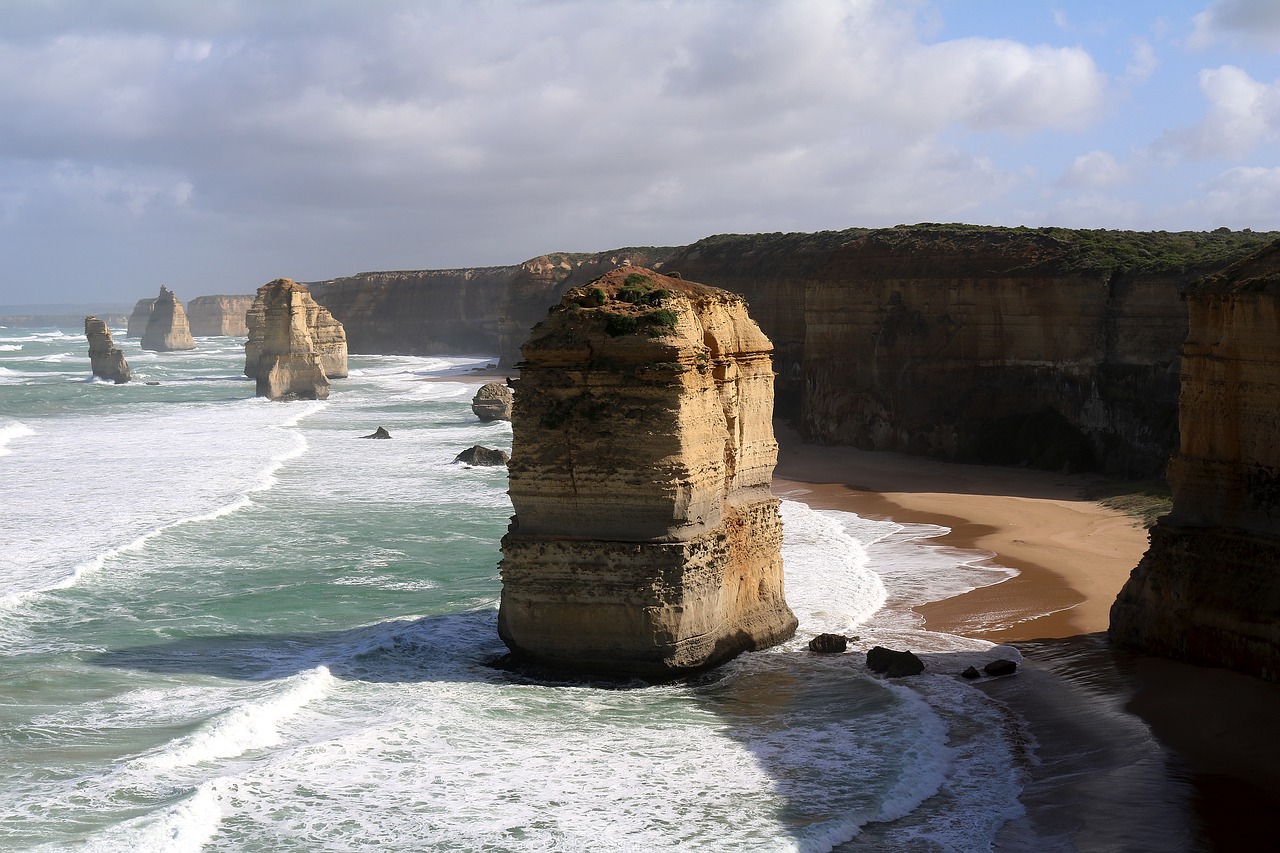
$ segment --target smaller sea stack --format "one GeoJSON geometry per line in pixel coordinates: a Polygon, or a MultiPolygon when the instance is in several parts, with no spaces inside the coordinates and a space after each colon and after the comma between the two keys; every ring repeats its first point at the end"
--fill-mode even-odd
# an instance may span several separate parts
{"type": "Polygon", "coordinates": [[[105,322],[94,316],[89,316],[84,319],[85,333],[88,341],[91,369],[94,376],[120,384],[128,383],[131,377],[130,370],[122,350],[114,346],[113,337],[105,322]]]}
{"type": "Polygon", "coordinates": [[[190,331],[188,320],[182,305],[167,287],[161,286],[159,295],[154,302],[141,343],[143,349],[154,351],[179,351],[195,349],[196,345],[190,331]]]}

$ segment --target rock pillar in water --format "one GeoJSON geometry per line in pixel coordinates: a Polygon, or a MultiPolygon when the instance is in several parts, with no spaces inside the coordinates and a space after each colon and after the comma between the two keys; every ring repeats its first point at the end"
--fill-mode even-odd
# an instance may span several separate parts
{"type": "Polygon", "coordinates": [[[191,333],[196,336],[240,336],[247,335],[246,315],[255,297],[250,295],[240,296],[215,295],[197,297],[189,301],[186,307],[191,333]]]}
{"type": "Polygon", "coordinates": [[[1280,681],[1280,418],[1280,245],[1278,241],[1188,291],[1189,329],[1182,356],[1179,414],[1180,448],[1169,464],[1168,477],[1173,493],[1173,510],[1152,528],[1149,549],[1119,595],[1111,611],[1110,636],[1115,643],[1194,662],[1236,669],[1280,681]]]}
{"type": "Polygon", "coordinates": [[[187,318],[182,305],[176,298],[173,292],[161,285],[160,293],[153,305],[141,343],[143,349],[155,351],[174,351],[194,349],[196,345],[191,334],[187,318]]]}
{"type": "Polygon", "coordinates": [[[129,317],[127,325],[126,336],[130,338],[141,338],[146,332],[147,327],[156,299],[152,298],[144,298],[136,302],[133,310],[129,317]]]}
{"type": "Polygon", "coordinates": [[[246,343],[245,375],[257,380],[257,395],[276,399],[326,399],[329,392],[329,379],[347,377],[347,355],[345,334],[340,323],[314,301],[306,287],[289,279],[277,279],[259,288],[247,315],[248,339],[246,343]]]}
{"type": "Polygon", "coordinates": [[[122,351],[114,346],[112,335],[105,322],[92,315],[84,319],[85,332],[89,346],[89,356],[93,375],[120,384],[127,383],[131,377],[130,370],[122,351]]]}
{"type": "Polygon", "coordinates": [[[484,384],[473,397],[471,405],[472,411],[482,422],[505,421],[510,421],[512,417],[513,396],[509,388],[505,384],[494,382],[484,384]]]}
{"type": "Polygon", "coordinates": [[[500,636],[519,658],[558,668],[605,675],[667,676],[716,665],[743,651],[767,647],[791,637],[798,623],[784,600],[780,516],[770,486],[778,449],[772,430],[773,382],[770,342],[748,316],[744,300],[735,294],[625,266],[569,293],[532,332],[522,351],[521,377],[514,401],[510,493],[516,515],[503,542],[500,636]]]}

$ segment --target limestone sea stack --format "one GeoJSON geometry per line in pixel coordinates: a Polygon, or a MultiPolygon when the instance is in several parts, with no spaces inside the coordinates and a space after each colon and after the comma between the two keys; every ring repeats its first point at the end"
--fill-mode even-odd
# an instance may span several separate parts
{"type": "Polygon", "coordinates": [[[89,346],[89,356],[93,375],[120,384],[128,383],[132,375],[122,350],[114,346],[112,335],[105,322],[94,316],[84,318],[85,332],[89,346]]]}
{"type": "Polygon", "coordinates": [[[509,491],[516,514],[502,542],[500,636],[517,657],[551,667],[603,675],[670,676],[715,665],[744,651],[767,647],[791,637],[798,623],[784,600],[779,504],[769,491],[778,448],[772,431],[773,383],[770,342],[749,317],[744,300],[736,294],[626,266],[567,293],[534,330],[522,349],[521,378],[514,402],[509,491]]]}
{"type": "Polygon", "coordinates": [[[126,336],[130,338],[141,338],[146,332],[147,327],[156,299],[152,298],[144,298],[136,302],[133,310],[128,319],[127,325],[126,336]]]}
{"type": "Polygon", "coordinates": [[[1179,414],[1180,448],[1169,464],[1168,477],[1173,493],[1173,510],[1151,529],[1149,549],[1120,593],[1111,611],[1110,636],[1115,643],[1204,664],[1227,667],[1280,681],[1280,419],[1280,241],[1214,275],[1204,279],[1187,293],[1189,328],[1182,356],[1179,414]]]}
{"type": "Polygon", "coordinates": [[[247,336],[246,315],[255,298],[251,295],[214,295],[197,297],[189,301],[186,307],[191,333],[195,336],[247,336]]]}
{"type": "Polygon", "coordinates": [[[247,314],[246,375],[257,380],[257,395],[276,399],[327,399],[330,379],[347,377],[346,336],[341,325],[324,309],[314,302],[307,288],[289,279],[281,278],[258,288],[254,301],[247,314]]]}
{"type": "Polygon", "coordinates": [[[155,351],[177,351],[194,349],[196,345],[190,331],[188,320],[182,305],[167,287],[161,286],[159,295],[153,305],[141,343],[143,349],[155,351]]]}

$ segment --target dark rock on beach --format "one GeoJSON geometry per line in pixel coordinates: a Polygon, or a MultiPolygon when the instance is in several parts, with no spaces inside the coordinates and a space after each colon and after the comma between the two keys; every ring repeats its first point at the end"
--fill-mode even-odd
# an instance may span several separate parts
{"type": "Polygon", "coordinates": [[[491,449],[476,445],[460,453],[453,462],[477,466],[487,466],[491,467],[504,466],[508,463],[510,456],[505,452],[498,449],[491,449]]]}
{"type": "Polygon", "coordinates": [[[875,646],[867,652],[867,666],[874,672],[894,678],[920,674],[924,671],[924,664],[912,651],[898,651],[879,646],[875,646]]]}
{"type": "Polygon", "coordinates": [[[846,651],[848,641],[846,637],[838,634],[822,633],[812,638],[808,644],[811,651],[828,654],[842,653],[846,651]]]}
{"type": "Polygon", "coordinates": [[[993,676],[1001,676],[1013,674],[1017,669],[1017,664],[1013,661],[1006,659],[998,659],[987,664],[983,667],[983,671],[988,675],[993,676]]]}
{"type": "Polygon", "coordinates": [[[981,674],[977,668],[973,666],[969,666],[960,674],[963,678],[971,680],[979,678],[981,674]]]}

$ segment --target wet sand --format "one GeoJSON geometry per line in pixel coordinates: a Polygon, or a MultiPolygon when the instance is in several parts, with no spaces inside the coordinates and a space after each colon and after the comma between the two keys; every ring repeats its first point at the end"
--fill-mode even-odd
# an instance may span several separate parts
{"type": "MultiPolygon", "coordinates": [[[[1146,532],[1136,520],[1081,497],[1100,482],[1098,477],[939,462],[897,454],[803,444],[793,432],[778,426],[780,452],[773,492],[821,508],[850,511],[866,517],[947,526],[951,533],[932,542],[987,554],[991,563],[1019,570],[1016,578],[918,609],[929,629],[1013,644],[1025,655],[1022,670],[1012,678],[983,680],[976,685],[1008,705],[1023,721],[1038,755],[1022,797],[1028,814],[1001,830],[997,850],[1049,849],[1148,851],[1276,849],[1270,815],[1280,804],[1280,739],[1272,734],[1280,713],[1280,685],[1219,669],[1198,667],[1110,648],[1105,636],[1110,604],[1147,547],[1146,532]]],[[[865,837],[841,850],[874,849],[875,828],[869,827],[865,837]]]]}

